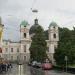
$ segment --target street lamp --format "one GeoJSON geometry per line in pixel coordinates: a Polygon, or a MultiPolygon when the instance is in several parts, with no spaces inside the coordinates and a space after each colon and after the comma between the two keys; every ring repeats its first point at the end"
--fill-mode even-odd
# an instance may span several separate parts
{"type": "Polygon", "coordinates": [[[38,10],[37,9],[33,9],[31,8],[32,13],[36,14],[33,16],[36,16],[37,19],[37,17],[38,10]]]}
{"type": "Polygon", "coordinates": [[[65,62],[66,68],[66,73],[67,71],[67,63],[68,59],[66,55],[65,57],[65,60],[66,64],[65,62]]]}
{"type": "Polygon", "coordinates": [[[34,13],[37,13],[38,11],[39,10],[35,9],[31,11],[34,13]]]}

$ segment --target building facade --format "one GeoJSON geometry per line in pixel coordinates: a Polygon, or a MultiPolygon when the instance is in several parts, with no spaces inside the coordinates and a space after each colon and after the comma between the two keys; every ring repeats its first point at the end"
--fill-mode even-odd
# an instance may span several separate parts
{"type": "Polygon", "coordinates": [[[3,39],[2,40],[3,35],[3,31],[4,25],[2,23],[1,16],[0,19],[0,59],[2,56],[2,41],[3,39]]]}
{"type": "Polygon", "coordinates": [[[59,34],[58,25],[54,22],[52,22],[49,27],[48,31],[48,35],[49,37],[48,38],[50,39],[46,40],[47,42],[48,51],[47,54],[49,58],[52,62],[53,64],[55,62],[54,57],[55,49],[57,48],[59,39],[59,34]]]}
{"type": "MultiPolygon", "coordinates": [[[[34,25],[31,27],[30,28],[28,22],[24,21],[21,22],[20,27],[20,41],[19,42],[15,42],[8,40],[3,40],[2,50],[3,48],[2,53],[2,57],[6,60],[15,61],[19,61],[19,60],[24,62],[28,62],[30,58],[30,54],[29,50],[31,43],[32,42],[31,37],[33,37],[35,29],[37,28],[39,24],[38,23],[38,19],[35,19],[34,21],[34,25]]],[[[48,38],[50,39],[46,40],[48,49],[47,52],[47,54],[49,58],[53,63],[54,61],[54,60],[53,56],[55,52],[56,51],[54,51],[56,47],[57,49],[59,39],[59,35],[58,26],[55,22],[52,22],[49,27],[48,31],[48,35],[49,37],[48,38]]]]}
{"type": "Polygon", "coordinates": [[[13,42],[9,40],[3,40],[2,53],[2,57],[6,60],[14,61],[18,60],[19,56],[18,58],[19,55],[20,49],[20,42],[13,42]]]}

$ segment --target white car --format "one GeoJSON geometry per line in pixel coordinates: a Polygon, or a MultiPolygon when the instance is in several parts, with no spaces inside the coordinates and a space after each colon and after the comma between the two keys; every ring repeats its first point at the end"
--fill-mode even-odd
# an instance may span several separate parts
{"type": "Polygon", "coordinates": [[[37,61],[33,61],[32,64],[32,66],[35,66],[37,63],[37,61]]]}

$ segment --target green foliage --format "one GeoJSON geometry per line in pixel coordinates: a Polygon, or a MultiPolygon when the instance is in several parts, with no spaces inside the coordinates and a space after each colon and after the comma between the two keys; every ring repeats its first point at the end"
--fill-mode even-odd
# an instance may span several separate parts
{"type": "Polygon", "coordinates": [[[46,30],[45,32],[44,30],[45,38],[47,41],[49,38],[48,34],[48,30],[46,30]]]}
{"type": "Polygon", "coordinates": [[[55,54],[54,57],[56,61],[57,64],[60,65],[65,65],[65,59],[64,59],[66,55],[68,58],[68,64],[75,64],[75,28],[74,30],[70,30],[66,28],[59,28],[59,40],[60,40],[58,44],[58,48],[55,50],[55,54]]]}
{"type": "Polygon", "coordinates": [[[47,48],[47,44],[45,40],[45,37],[43,28],[40,26],[39,25],[35,31],[35,35],[32,37],[32,41],[30,49],[30,56],[31,60],[37,60],[35,61],[43,62],[46,58],[47,57],[46,52],[47,48]]]}

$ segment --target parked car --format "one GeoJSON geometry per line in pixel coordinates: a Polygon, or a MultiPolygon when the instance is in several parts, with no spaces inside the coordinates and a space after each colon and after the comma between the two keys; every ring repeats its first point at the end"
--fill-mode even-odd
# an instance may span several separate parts
{"type": "Polygon", "coordinates": [[[37,62],[35,66],[37,68],[41,68],[41,64],[42,66],[41,62],[37,62]]]}
{"type": "Polygon", "coordinates": [[[31,62],[29,62],[28,65],[36,68],[41,68],[41,62],[33,61],[31,62]]]}
{"type": "Polygon", "coordinates": [[[35,67],[36,67],[37,61],[32,61],[32,66],[35,67]]]}
{"type": "Polygon", "coordinates": [[[42,63],[42,69],[47,70],[53,69],[52,68],[52,63],[50,63],[44,62],[46,63],[42,63]]]}

